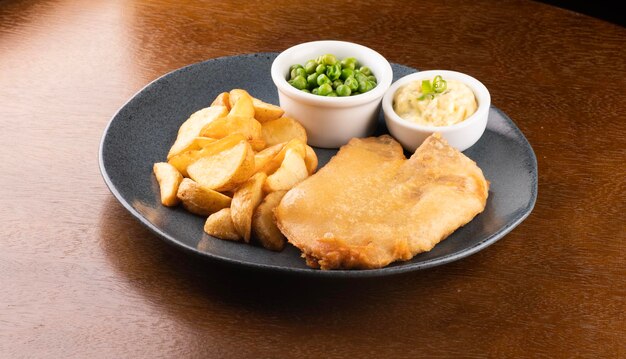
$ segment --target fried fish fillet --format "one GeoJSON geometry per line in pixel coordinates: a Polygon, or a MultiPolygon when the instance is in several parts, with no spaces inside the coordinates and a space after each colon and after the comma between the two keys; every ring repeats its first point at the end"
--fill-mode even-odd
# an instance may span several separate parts
{"type": "Polygon", "coordinates": [[[379,268],[398,260],[408,260],[418,253],[431,250],[436,244],[470,221],[485,208],[489,185],[480,168],[470,159],[449,145],[438,133],[429,137],[408,160],[404,156],[401,146],[388,135],[375,138],[353,139],[338,152],[322,169],[289,191],[275,210],[277,225],[289,242],[300,249],[309,266],[324,269],[364,269],[379,268]]]}

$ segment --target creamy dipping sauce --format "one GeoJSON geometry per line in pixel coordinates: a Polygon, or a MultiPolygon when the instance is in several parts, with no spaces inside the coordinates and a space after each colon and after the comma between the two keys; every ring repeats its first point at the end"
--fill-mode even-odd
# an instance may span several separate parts
{"type": "Polygon", "coordinates": [[[414,123],[427,126],[447,126],[456,124],[462,122],[474,113],[477,108],[477,103],[473,92],[468,86],[460,82],[452,80],[446,80],[447,86],[443,92],[420,99],[424,95],[422,92],[422,80],[418,80],[410,83],[402,87],[395,93],[393,101],[393,109],[401,118],[414,123]]]}

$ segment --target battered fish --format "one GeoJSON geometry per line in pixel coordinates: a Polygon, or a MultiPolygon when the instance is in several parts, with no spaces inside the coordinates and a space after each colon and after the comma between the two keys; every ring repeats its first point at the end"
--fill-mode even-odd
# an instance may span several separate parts
{"type": "Polygon", "coordinates": [[[485,208],[489,185],[480,168],[470,159],[449,145],[438,133],[429,137],[408,160],[404,156],[401,146],[388,135],[375,138],[353,139],[338,152],[322,169],[289,191],[275,210],[278,227],[291,243],[302,251],[302,255],[310,267],[325,269],[367,269],[383,267],[397,260],[408,260],[418,253],[431,250],[434,246],[457,229],[470,221],[485,208]]]}

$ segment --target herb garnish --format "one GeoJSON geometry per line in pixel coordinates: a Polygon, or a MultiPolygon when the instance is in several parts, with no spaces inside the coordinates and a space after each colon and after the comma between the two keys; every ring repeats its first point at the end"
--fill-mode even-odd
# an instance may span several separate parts
{"type": "Polygon", "coordinates": [[[423,80],[421,85],[422,95],[417,100],[423,100],[427,98],[432,99],[438,94],[443,93],[447,88],[447,83],[439,74],[433,78],[432,85],[429,80],[423,80]]]}

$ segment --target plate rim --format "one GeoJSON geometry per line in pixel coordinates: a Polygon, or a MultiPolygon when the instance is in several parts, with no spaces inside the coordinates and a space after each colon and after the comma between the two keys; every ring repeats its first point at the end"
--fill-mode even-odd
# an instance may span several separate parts
{"type": "MultiPolygon", "coordinates": [[[[337,277],[341,278],[356,277],[378,277],[416,271],[426,269],[460,260],[488,247],[508,234],[529,216],[532,212],[536,203],[538,194],[538,168],[536,155],[529,141],[511,118],[500,109],[492,105],[489,107],[501,115],[524,142],[525,146],[530,150],[530,163],[533,169],[531,197],[528,205],[521,214],[482,241],[460,251],[417,263],[409,263],[391,266],[374,269],[330,270],[324,270],[309,268],[298,268],[249,262],[222,256],[199,250],[176,239],[152,223],[134,208],[121,194],[112,182],[104,164],[104,147],[111,125],[126,106],[147,89],[162,79],[182,70],[213,61],[246,57],[277,56],[278,52],[258,52],[212,58],[186,65],[168,72],[151,81],[135,93],[121,105],[108,122],[102,134],[98,151],[99,170],[109,190],[117,200],[134,218],[167,243],[188,253],[192,253],[204,259],[216,261],[231,265],[242,266],[249,269],[257,269],[267,272],[290,274],[318,277],[337,277]]],[[[421,70],[397,63],[391,64],[410,68],[419,72],[421,70]]]]}

